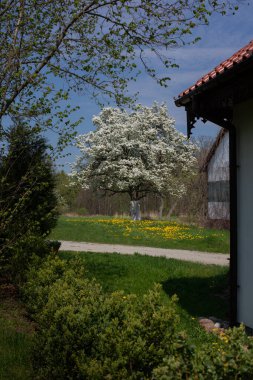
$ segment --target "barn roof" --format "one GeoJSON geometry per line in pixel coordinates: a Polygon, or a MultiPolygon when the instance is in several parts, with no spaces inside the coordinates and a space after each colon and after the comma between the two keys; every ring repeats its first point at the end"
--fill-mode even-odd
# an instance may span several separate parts
{"type": "Polygon", "coordinates": [[[248,44],[239,50],[230,57],[222,62],[212,70],[203,76],[198,80],[197,80],[195,84],[191,86],[179,94],[178,98],[182,98],[186,95],[190,95],[190,93],[199,88],[208,82],[209,82],[215,79],[223,74],[227,71],[233,69],[234,67],[247,60],[252,56],[253,56],[253,40],[251,40],[248,44]]]}

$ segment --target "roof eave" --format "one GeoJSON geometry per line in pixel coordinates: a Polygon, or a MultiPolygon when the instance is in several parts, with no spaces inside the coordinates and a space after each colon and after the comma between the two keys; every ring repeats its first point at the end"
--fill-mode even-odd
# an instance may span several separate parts
{"type": "Polygon", "coordinates": [[[229,129],[232,120],[233,108],[236,102],[244,100],[249,97],[253,97],[253,70],[252,72],[253,55],[246,60],[242,61],[233,67],[226,70],[199,86],[177,98],[175,101],[176,107],[184,106],[187,113],[187,134],[189,139],[197,119],[203,119],[204,122],[208,120],[224,128],[229,129]],[[236,86],[247,86],[248,91],[244,91],[231,90],[236,86]],[[218,96],[222,97],[223,95],[222,102],[218,101],[218,96]],[[245,81],[241,81],[243,77],[245,81]]]}
{"type": "Polygon", "coordinates": [[[253,61],[253,55],[250,56],[250,57],[233,66],[232,68],[227,69],[223,72],[210,79],[205,83],[202,84],[186,94],[181,96],[176,99],[175,100],[175,105],[179,107],[183,106],[187,106],[192,100],[195,96],[215,87],[218,87],[220,84],[225,82],[235,75],[247,69],[247,68],[253,61]]]}

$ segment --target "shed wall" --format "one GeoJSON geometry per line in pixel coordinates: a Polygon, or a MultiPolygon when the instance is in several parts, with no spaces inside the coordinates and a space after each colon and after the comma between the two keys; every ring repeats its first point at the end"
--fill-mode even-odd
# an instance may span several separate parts
{"type": "Polygon", "coordinates": [[[216,149],[214,154],[211,159],[208,165],[208,181],[212,182],[216,181],[225,180],[229,180],[229,134],[227,131],[223,137],[220,142],[216,149]]]}
{"type": "Polygon", "coordinates": [[[253,99],[237,106],[234,112],[234,123],[236,127],[237,137],[237,170],[238,192],[238,322],[243,323],[253,329],[253,298],[252,294],[253,290],[253,99]]]}
{"type": "Polygon", "coordinates": [[[207,172],[208,170],[208,217],[211,219],[218,219],[229,220],[230,216],[229,209],[229,133],[225,133],[219,144],[216,149],[214,154],[211,159],[208,165],[207,172]]]}

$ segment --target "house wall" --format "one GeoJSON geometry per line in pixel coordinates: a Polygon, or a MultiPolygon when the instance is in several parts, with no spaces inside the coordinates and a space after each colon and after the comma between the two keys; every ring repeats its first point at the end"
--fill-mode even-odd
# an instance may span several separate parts
{"type": "Polygon", "coordinates": [[[229,212],[229,134],[226,132],[216,149],[214,154],[211,159],[208,165],[207,172],[208,170],[208,217],[211,219],[218,219],[229,220],[230,217],[229,212]]]}
{"type": "Polygon", "coordinates": [[[235,107],[234,114],[234,125],[236,126],[237,138],[237,166],[238,196],[238,285],[238,322],[242,322],[248,327],[253,328],[253,244],[253,99],[235,107]]]}

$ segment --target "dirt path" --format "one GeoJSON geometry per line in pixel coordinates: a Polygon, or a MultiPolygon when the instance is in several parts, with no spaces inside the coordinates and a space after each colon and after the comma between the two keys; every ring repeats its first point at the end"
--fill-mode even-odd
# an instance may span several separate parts
{"type": "Polygon", "coordinates": [[[193,251],[172,249],[154,248],[150,247],[107,244],[95,243],[77,242],[65,241],[61,241],[61,245],[60,250],[79,251],[85,251],[107,253],[112,253],[116,252],[122,254],[131,254],[138,253],[142,255],[146,255],[159,257],[159,256],[187,261],[197,262],[205,264],[211,264],[225,266],[229,265],[229,254],[212,253],[193,251]]]}

